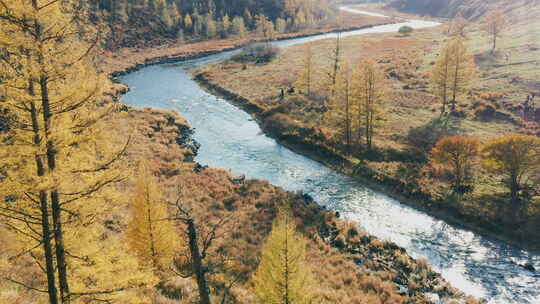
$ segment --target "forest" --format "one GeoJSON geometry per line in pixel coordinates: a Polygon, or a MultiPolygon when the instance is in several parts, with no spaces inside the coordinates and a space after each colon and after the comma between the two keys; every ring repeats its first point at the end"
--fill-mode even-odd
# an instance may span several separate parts
{"type": "Polygon", "coordinates": [[[298,0],[282,1],[274,0],[254,1],[250,0],[236,1],[211,0],[205,1],[156,0],[124,1],[91,0],[88,5],[94,22],[106,25],[109,33],[109,45],[119,44],[125,46],[135,43],[153,39],[158,36],[164,39],[197,40],[204,40],[234,36],[245,36],[248,32],[270,26],[272,32],[282,33],[298,31],[306,28],[318,26],[322,24],[335,22],[335,12],[330,6],[327,0],[298,0]]]}

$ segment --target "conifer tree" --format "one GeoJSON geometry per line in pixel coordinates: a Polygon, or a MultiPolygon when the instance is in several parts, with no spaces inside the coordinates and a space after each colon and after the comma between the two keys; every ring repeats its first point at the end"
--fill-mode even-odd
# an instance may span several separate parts
{"type": "Polygon", "coordinates": [[[313,58],[312,43],[305,43],[304,56],[302,59],[300,73],[296,85],[297,88],[304,91],[307,96],[311,95],[312,84],[313,80],[313,58]]]}
{"type": "Polygon", "coordinates": [[[359,101],[358,112],[358,121],[359,139],[363,134],[367,150],[371,150],[373,146],[373,138],[376,121],[380,120],[383,113],[382,110],[382,105],[384,101],[384,75],[380,68],[371,60],[364,60],[359,64],[355,80],[355,94],[359,101]]]}
{"type": "Polygon", "coordinates": [[[451,44],[451,48],[452,64],[450,72],[450,85],[452,93],[451,105],[455,108],[457,101],[457,97],[461,96],[468,91],[470,85],[475,73],[475,65],[473,56],[469,53],[462,37],[458,35],[451,44]]]}
{"type": "Polygon", "coordinates": [[[174,255],[174,246],[178,246],[176,235],[170,221],[167,220],[167,206],[162,200],[161,194],[154,177],[143,165],[139,171],[135,192],[133,199],[132,215],[128,228],[128,238],[130,246],[137,254],[142,261],[149,262],[152,267],[156,270],[164,270],[168,263],[171,263],[174,255]]]}
{"type": "Polygon", "coordinates": [[[232,25],[229,17],[227,14],[222,18],[221,23],[222,34],[225,38],[229,33],[231,28],[231,24],[232,25]]]}
{"type": "Polygon", "coordinates": [[[317,297],[315,293],[316,287],[316,282],[314,277],[306,260],[306,239],[297,233],[293,220],[287,211],[280,211],[273,224],[272,231],[265,242],[260,263],[252,279],[258,303],[265,304],[305,304],[314,303],[317,297]]]}
{"type": "Polygon", "coordinates": [[[347,152],[350,153],[352,144],[353,120],[353,114],[358,106],[359,99],[354,96],[352,73],[351,69],[348,63],[346,61],[338,74],[336,88],[336,93],[331,103],[331,107],[330,111],[331,115],[330,120],[336,121],[343,131],[342,132],[345,140],[347,152]]]}
{"type": "MultiPolygon", "coordinates": [[[[33,256],[44,269],[50,303],[70,303],[74,297],[89,296],[96,293],[103,281],[96,278],[91,286],[82,284],[86,290],[72,290],[73,285],[83,288],[74,282],[87,268],[86,260],[75,259],[70,256],[83,256],[76,249],[84,249],[73,242],[74,236],[85,227],[92,227],[93,222],[105,208],[101,199],[106,195],[107,186],[123,179],[118,170],[125,148],[115,146],[104,140],[105,136],[103,118],[112,109],[105,105],[97,107],[94,103],[99,95],[101,80],[93,65],[97,36],[90,28],[79,24],[84,17],[79,9],[79,3],[70,1],[38,1],[2,0],[0,4],[0,43],[4,53],[0,60],[0,91],[6,92],[3,106],[7,108],[12,118],[12,129],[0,152],[0,157],[8,170],[0,188],[0,197],[10,197],[10,204],[2,207],[0,214],[5,222],[27,245],[25,252],[33,256]]],[[[94,233],[88,233],[88,237],[95,237],[94,233]]]]}
{"type": "Polygon", "coordinates": [[[217,33],[217,28],[216,23],[213,19],[212,15],[209,14],[205,16],[205,26],[206,24],[205,31],[205,35],[207,39],[211,39],[215,37],[217,33]]]}
{"type": "Polygon", "coordinates": [[[445,114],[447,105],[451,103],[454,108],[457,102],[457,98],[467,92],[475,73],[475,65],[472,55],[469,54],[462,37],[458,36],[448,42],[442,51],[432,73],[432,87],[436,96],[440,98],[442,102],[441,113],[441,117],[445,114]]]}
{"type": "Polygon", "coordinates": [[[335,42],[335,46],[332,50],[330,57],[331,61],[331,65],[326,73],[326,86],[330,92],[329,99],[332,100],[334,96],[337,78],[340,69],[342,58],[341,37],[341,33],[337,33],[335,42]]]}
{"type": "Polygon", "coordinates": [[[484,30],[491,36],[492,44],[492,48],[491,53],[493,54],[495,52],[497,44],[497,39],[502,36],[503,31],[507,28],[508,24],[507,20],[504,14],[501,10],[495,10],[487,15],[484,26],[484,30]]]}
{"type": "Polygon", "coordinates": [[[234,18],[232,24],[232,30],[235,35],[242,37],[246,35],[246,30],[245,23],[243,18],[237,16],[237,17],[234,18]]]}
{"type": "Polygon", "coordinates": [[[447,106],[449,98],[451,98],[451,90],[450,86],[451,72],[451,48],[447,45],[440,53],[439,57],[435,65],[431,75],[431,85],[434,95],[440,99],[441,103],[440,118],[441,118],[445,115],[447,106]]]}
{"type": "Polygon", "coordinates": [[[282,18],[277,18],[276,21],[276,31],[281,34],[286,32],[287,28],[287,22],[282,18]]]}
{"type": "Polygon", "coordinates": [[[184,22],[184,28],[188,30],[191,30],[193,26],[193,22],[192,18],[190,14],[186,14],[184,18],[183,24],[184,22]]]}

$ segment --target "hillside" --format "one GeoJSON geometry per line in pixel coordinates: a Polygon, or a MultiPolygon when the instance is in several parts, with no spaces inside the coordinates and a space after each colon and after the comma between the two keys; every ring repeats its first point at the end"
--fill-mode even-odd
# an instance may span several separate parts
{"type": "Polygon", "coordinates": [[[232,36],[244,36],[250,32],[256,32],[269,38],[275,34],[279,34],[302,31],[307,29],[337,23],[337,17],[336,13],[327,0],[307,1],[303,0],[285,1],[272,0],[256,1],[225,1],[221,0],[203,1],[192,0],[182,1],[178,0],[120,1],[93,0],[88,2],[87,7],[91,21],[102,28],[106,35],[106,44],[107,48],[141,45],[152,45],[161,44],[166,41],[179,41],[186,42],[226,38],[232,36]]]}
{"type": "Polygon", "coordinates": [[[422,15],[427,15],[439,17],[452,17],[461,14],[465,17],[471,19],[477,19],[483,16],[488,11],[494,9],[502,9],[506,11],[511,11],[520,7],[539,4],[538,0],[514,0],[510,1],[506,0],[392,0],[387,6],[400,11],[422,15]]]}

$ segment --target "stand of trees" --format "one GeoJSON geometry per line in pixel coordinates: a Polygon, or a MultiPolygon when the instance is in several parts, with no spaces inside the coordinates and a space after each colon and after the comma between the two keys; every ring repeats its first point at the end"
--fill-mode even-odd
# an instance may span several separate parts
{"type": "Polygon", "coordinates": [[[113,207],[108,204],[113,185],[123,180],[122,159],[129,140],[122,146],[113,146],[104,133],[104,119],[113,109],[106,105],[96,106],[101,94],[101,76],[96,72],[94,55],[98,36],[90,27],[81,26],[83,14],[78,1],[38,1],[1,0],[0,5],[0,89],[3,93],[2,107],[8,111],[10,131],[0,139],[2,146],[0,153],[2,172],[0,192],[0,217],[2,225],[14,233],[24,246],[14,258],[32,258],[43,272],[44,286],[35,286],[26,282],[15,273],[3,278],[20,287],[47,293],[49,304],[70,303],[82,298],[86,301],[107,301],[120,297],[138,302],[136,294],[128,291],[134,286],[153,281],[153,276],[144,273],[121,245],[98,241],[114,236],[107,235],[99,223],[113,207]]]}
{"type": "Polygon", "coordinates": [[[430,163],[436,165],[441,165],[450,171],[453,192],[460,194],[473,191],[474,182],[473,175],[478,157],[480,157],[482,166],[487,172],[500,176],[510,193],[510,205],[514,218],[519,218],[524,206],[532,177],[540,168],[540,141],[539,137],[516,134],[511,134],[488,141],[481,147],[478,139],[455,136],[441,138],[432,150],[430,156],[430,163]]]}
{"type": "Polygon", "coordinates": [[[210,0],[206,1],[194,0],[91,0],[88,4],[88,8],[92,15],[94,22],[106,24],[109,29],[109,44],[131,45],[138,40],[150,40],[157,37],[172,39],[182,39],[186,38],[201,39],[208,39],[223,38],[233,35],[244,35],[246,31],[255,31],[258,27],[258,22],[263,18],[269,21],[275,30],[280,33],[299,30],[332,20],[334,13],[327,0],[274,0],[254,1],[210,0]]]}
{"type": "Polygon", "coordinates": [[[463,38],[460,36],[456,36],[445,45],[441,52],[433,70],[431,79],[432,87],[435,96],[439,98],[441,102],[441,108],[440,115],[441,119],[447,113],[447,109],[450,104],[453,110],[457,104],[457,98],[464,95],[468,90],[475,73],[475,65],[473,57],[468,51],[463,38]]]}

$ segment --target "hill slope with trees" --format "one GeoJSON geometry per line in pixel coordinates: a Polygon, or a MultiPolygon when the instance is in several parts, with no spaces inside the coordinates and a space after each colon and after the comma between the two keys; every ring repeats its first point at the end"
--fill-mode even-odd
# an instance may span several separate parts
{"type": "Polygon", "coordinates": [[[486,14],[489,10],[498,9],[503,9],[508,11],[517,8],[529,5],[538,4],[538,0],[514,0],[510,1],[506,0],[390,0],[388,6],[391,8],[401,11],[410,13],[440,17],[453,17],[459,14],[467,18],[473,19],[477,19],[486,14]]]}
{"type": "Polygon", "coordinates": [[[135,43],[158,41],[162,39],[187,40],[204,40],[222,38],[234,35],[243,37],[247,32],[258,30],[266,24],[271,26],[271,31],[281,33],[298,31],[325,23],[335,23],[336,14],[327,0],[308,1],[304,0],[270,0],[258,1],[244,0],[240,1],[222,0],[211,0],[207,1],[193,0],[124,0],[117,1],[104,0],[91,0],[88,4],[88,8],[92,15],[93,22],[104,25],[108,30],[108,45],[131,46],[135,43]]]}

